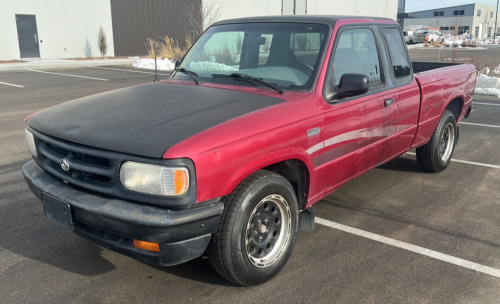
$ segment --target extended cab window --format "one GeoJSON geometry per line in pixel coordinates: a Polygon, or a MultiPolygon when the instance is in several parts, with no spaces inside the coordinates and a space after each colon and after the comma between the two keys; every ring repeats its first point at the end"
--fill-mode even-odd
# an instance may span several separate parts
{"type": "Polygon", "coordinates": [[[333,71],[336,85],[339,85],[341,77],[347,73],[351,73],[364,74],[368,76],[371,84],[378,84],[382,82],[381,77],[380,65],[379,58],[374,36],[371,30],[367,29],[348,29],[341,32],[334,55],[333,64],[333,71]]]}
{"type": "Polygon", "coordinates": [[[410,75],[410,65],[406,51],[406,48],[401,37],[399,30],[396,28],[384,28],[383,30],[384,36],[386,40],[389,51],[390,56],[395,77],[397,78],[406,77],[410,75]]]}

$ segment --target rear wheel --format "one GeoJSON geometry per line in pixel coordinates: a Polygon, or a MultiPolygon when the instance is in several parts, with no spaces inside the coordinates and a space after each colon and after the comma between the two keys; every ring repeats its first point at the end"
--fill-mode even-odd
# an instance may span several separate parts
{"type": "Polygon", "coordinates": [[[246,178],[230,195],[225,198],[225,207],[219,223],[218,231],[213,234],[208,249],[209,258],[213,267],[222,277],[239,285],[247,286],[261,284],[271,279],[284,267],[292,252],[296,240],[298,225],[298,205],[293,188],[285,178],[273,172],[260,170],[246,178]]]}
{"type": "Polygon", "coordinates": [[[455,119],[453,115],[450,111],[445,110],[430,140],[427,144],[416,149],[417,161],[419,165],[424,171],[437,173],[447,168],[451,160],[456,142],[458,130],[457,128],[455,119]]]}

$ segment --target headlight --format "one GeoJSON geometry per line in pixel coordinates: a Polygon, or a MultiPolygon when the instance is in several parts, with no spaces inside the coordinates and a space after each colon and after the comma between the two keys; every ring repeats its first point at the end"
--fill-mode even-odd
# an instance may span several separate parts
{"type": "Polygon", "coordinates": [[[120,180],[122,184],[126,189],[143,193],[155,195],[174,196],[185,194],[189,188],[189,173],[186,167],[168,167],[132,162],[126,162],[122,164],[120,171],[120,180]]]}
{"type": "Polygon", "coordinates": [[[26,127],[25,129],[25,139],[29,150],[32,155],[36,157],[38,156],[33,135],[26,127]]]}

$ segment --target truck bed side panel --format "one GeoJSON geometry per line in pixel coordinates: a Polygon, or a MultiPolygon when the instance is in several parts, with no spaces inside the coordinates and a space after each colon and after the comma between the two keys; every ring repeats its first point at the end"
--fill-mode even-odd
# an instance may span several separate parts
{"type": "Polygon", "coordinates": [[[474,65],[464,64],[455,66],[445,67],[414,74],[421,91],[421,109],[419,117],[419,126],[412,148],[426,144],[430,139],[436,127],[443,112],[450,103],[456,99],[460,100],[461,106],[457,122],[461,120],[466,114],[472,102],[473,94],[477,76],[474,65]]]}

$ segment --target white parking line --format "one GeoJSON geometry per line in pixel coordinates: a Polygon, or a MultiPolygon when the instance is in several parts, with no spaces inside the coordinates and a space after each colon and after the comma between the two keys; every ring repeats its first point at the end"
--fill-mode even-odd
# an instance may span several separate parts
{"type": "Polygon", "coordinates": [[[473,123],[460,122],[460,124],[471,125],[478,126],[491,127],[496,128],[500,128],[500,126],[494,125],[481,124],[473,123]]]}
{"type": "MultiPolygon", "coordinates": [[[[99,67],[91,66],[87,66],[90,68],[100,69],[109,70],[122,71],[138,73],[151,74],[155,74],[154,72],[150,72],[138,71],[122,69],[109,68],[99,67]]],[[[156,74],[161,75],[170,76],[170,74],[166,74],[158,73],[156,74]]]]}
{"type": "Polygon", "coordinates": [[[500,106],[500,104],[485,103],[475,102],[473,102],[473,105],[479,104],[480,105],[487,105],[500,106]]]}
{"type": "Polygon", "coordinates": [[[349,233],[386,244],[439,260],[459,266],[482,273],[490,275],[495,277],[500,278],[500,270],[472,262],[459,258],[421,247],[386,237],[362,230],[320,218],[316,218],[315,221],[318,224],[349,233]]]}
{"type": "Polygon", "coordinates": [[[29,71],[43,73],[58,75],[73,77],[83,78],[96,80],[105,81],[109,81],[108,79],[96,78],[83,76],[67,74],[58,73],[35,70],[27,69],[25,70],[29,71]]]}
{"type": "Polygon", "coordinates": [[[24,86],[13,84],[4,82],[0,82],[0,84],[1,84],[17,87],[24,88],[24,86]]]}
{"type": "MultiPolygon", "coordinates": [[[[476,162],[467,161],[463,160],[451,159],[452,162],[462,163],[474,165],[485,167],[493,168],[498,169],[500,169],[500,166],[496,165],[482,163],[476,162]]],[[[416,155],[416,153],[410,152],[406,152],[406,154],[411,155],[416,155]]]]}

